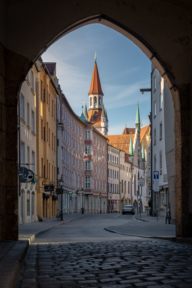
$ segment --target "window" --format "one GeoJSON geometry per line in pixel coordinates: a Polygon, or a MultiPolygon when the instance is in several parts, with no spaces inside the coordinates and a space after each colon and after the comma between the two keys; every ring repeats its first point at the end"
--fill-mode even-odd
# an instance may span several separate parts
{"type": "Polygon", "coordinates": [[[90,97],[90,108],[92,105],[92,97],[90,97]]]}
{"type": "Polygon", "coordinates": [[[25,99],[23,94],[21,92],[20,99],[20,116],[24,121],[25,119],[25,99]]]}
{"type": "Polygon", "coordinates": [[[26,143],[22,142],[20,144],[20,162],[21,166],[25,164],[25,144],[26,143]]]}
{"type": "Polygon", "coordinates": [[[154,155],[154,171],[156,171],[157,167],[156,166],[157,162],[156,159],[156,155],[154,155]]]}
{"type": "Polygon", "coordinates": [[[94,107],[96,107],[97,103],[97,97],[95,95],[94,100],[94,107]]]}
{"type": "Polygon", "coordinates": [[[31,167],[32,170],[35,174],[35,161],[36,163],[35,158],[35,153],[36,152],[32,151],[32,155],[30,156],[32,156],[31,163],[32,164],[31,167]]]}
{"type": "Polygon", "coordinates": [[[85,154],[90,155],[92,154],[92,146],[90,145],[85,145],[85,154]]]}
{"type": "Polygon", "coordinates": [[[35,213],[35,195],[33,191],[32,195],[31,206],[31,212],[33,216],[35,213]]]}
{"type": "Polygon", "coordinates": [[[43,103],[43,81],[41,80],[40,84],[41,82],[41,100],[43,103]]]}
{"type": "Polygon", "coordinates": [[[159,109],[162,110],[163,106],[163,98],[164,84],[164,80],[165,79],[161,78],[160,84],[160,88],[159,103],[159,109]]]}
{"type": "Polygon", "coordinates": [[[154,145],[156,145],[156,128],[154,128],[154,145]]]}
{"type": "Polygon", "coordinates": [[[30,216],[30,193],[28,190],[27,195],[27,216],[30,216]]]}
{"type": "Polygon", "coordinates": [[[30,148],[31,147],[27,146],[27,162],[26,160],[27,164],[31,165],[29,164],[31,164],[30,161],[30,148]]]}
{"type": "Polygon", "coordinates": [[[159,161],[160,171],[160,175],[162,175],[162,151],[160,151],[159,154],[159,161]]]}
{"type": "Polygon", "coordinates": [[[27,104],[27,125],[30,126],[30,113],[29,110],[30,112],[29,103],[27,103],[27,104]]]}
{"type": "Polygon", "coordinates": [[[44,132],[43,125],[43,119],[41,119],[41,139],[43,139],[44,132]]]}
{"type": "Polygon", "coordinates": [[[160,142],[162,139],[162,121],[160,124],[159,136],[160,142]]]}
{"type": "Polygon", "coordinates": [[[85,138],[86,140],[90,140],[91,138],[91,131],[90,130],[86,130],[85,133],[85,138]]]}
{"type": "Polygon", "coordinates": [[[85,188],[91,188],[91,180],[90,176],[86,176],[85,179],[85,188]]]}
{"type": "Polygon", "coordinates": [[[101,97],[99,97],[99,105],[101,105],[101,97]]]}
{"type": "Polygon", "coordinates": [[[85,162],[85,170],[91,170],[92,168],[92,161],[88,160],[86,161],[85,162]]]}
{"type": "Polygon", "coordinates": [[[44,172],[43,165],[43,158],[41,158],[41,177],[44,177],[44,173],[42,172],[44,172]]]}
{"type": "Polygon", "coordinates": [[[155,74],[153,78],[154,87],[154,91],[156,91],[157,87],[157,79],[155,74]]]}
{"type": "Polygon", "coordinates": [[[157,113],[157,106],[155,101],[154,103],[154,117],[156,117],[157,113]]]}
{"type": "Polygon", "coordinates": [[[32,91],[34,94],[35,88],[34,75],[33,71],[31,70],[30,76],[31,80],[30,78],[32,91]]]}
{"type": "Polygon", "coordinates": [[[31,110],[31,128],[33,133],[35,133],[35,115],[33,110],[31,110]]]}

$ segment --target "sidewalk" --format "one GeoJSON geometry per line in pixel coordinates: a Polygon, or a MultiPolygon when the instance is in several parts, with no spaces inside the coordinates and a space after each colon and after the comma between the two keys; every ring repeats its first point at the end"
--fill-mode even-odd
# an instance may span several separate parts
{"type": "Polygon", "coordinates": [[[104,229],[107,230],[107,231],[120,234],[123,235],[133,236],[154,238],[159,238],[172,239],[176,237],[176,226],[173,224],[165,224],[165,220],[164,217],[155,217],[144,215],[135,215],[135,219],[129,221],[125,224],[117,226],[111,226],[104,229]]]}
{"type": "Polygon", "coordinates": [[[36,222],[24,224],[20,224],[19,227],[19,240],[26,240],[30,243],[32,243],[35,239],[36,236],[49,230],[56,226],[65,224],[69,222],[78,217],[78,218],[82,215],[78,214],[64,214],[63,217],[64,220],[62,221],[59,219],[44,220],[41,222],[36,222]]]}
{"type": "Polygon", "coordinates": [[[58,225],[61,225],[67,223],[80,216],[75,214],[65,214],[63,222],[57,219],[51,220],[45,220],[42,222],[37,222],[26,224],[19,224],[19,241],[0,241],[0,288],[11,288],[15,287],[16,278],[19,272],[20,266],[24,258],[30,243],[35,240],[35,237],[40,234],[45,232],[58,225]]]}

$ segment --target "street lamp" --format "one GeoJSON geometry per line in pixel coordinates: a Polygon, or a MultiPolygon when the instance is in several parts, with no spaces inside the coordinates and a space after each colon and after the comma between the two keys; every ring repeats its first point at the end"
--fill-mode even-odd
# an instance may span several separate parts
{"type": "Polygon", "coordinates": [[[58,181],[58,186],[56,191],[58,192],[56,193],[61,195],[60,212],[60,220],[63,221],[63,178],[61,175],[61,177],[58,181]]]}
{"type": "Polygon", "coordinates": [[[81,205],[82,203],[81,208],[81,213],[84,214],[84,193],[83,192],[84,190],[82,186],[81,190],[82,200],[81,205]]]}

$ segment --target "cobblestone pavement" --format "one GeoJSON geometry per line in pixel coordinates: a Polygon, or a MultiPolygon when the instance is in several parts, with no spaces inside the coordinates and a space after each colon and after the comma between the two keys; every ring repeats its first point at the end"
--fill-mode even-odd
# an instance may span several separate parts
{"type": "Polygon", "coordinates": [[[148,239],[143,239],[139,240],[116,240],[100,242],[74,243],[67,244],[61,243],[40,243],[32,244],[29,249],[17,284],[17,288],[74,288],[84,288],[88,287],[111,288],[146,287],[154,288],[165,287],[163,288],[176,287],[192,287],[192,246],[187,244],[174,242],[175,241],[148,239]]]}

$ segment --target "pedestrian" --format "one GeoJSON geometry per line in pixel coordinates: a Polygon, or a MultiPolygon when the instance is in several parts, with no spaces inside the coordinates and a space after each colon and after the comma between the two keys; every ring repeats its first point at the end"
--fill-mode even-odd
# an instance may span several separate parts
{"type": "Polygon", "coordinates": [[[168,224],[166,223],[170,224],[171,222],[171,216],[170,209],[168,209],[166,213],[165,223],[168,224]]]}

